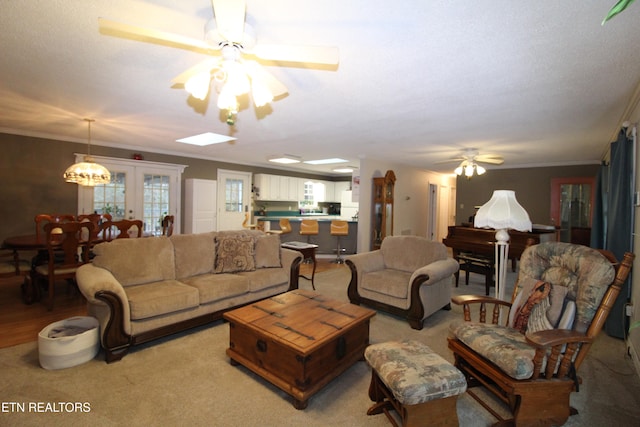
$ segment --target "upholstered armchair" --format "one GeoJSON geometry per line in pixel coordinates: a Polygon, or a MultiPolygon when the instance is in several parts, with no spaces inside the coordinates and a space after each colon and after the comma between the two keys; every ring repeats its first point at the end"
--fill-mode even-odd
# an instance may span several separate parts
{"type": "Polygon", "coordinates": [[[500,420],[496,425],[563,425],[576,410],[570,407],[570,393],[579,390],[580,379],[578,373],[590,347],[602,327],[617,296],[629,273],[634,255],[627,252],[620,264],[610,252],[596,250],[585,246],[556,242],[548,242],[526,248],[521,257],[518,275],[511,303],[480,295],[456,295],[451,301],[463,306],[464,319],[453,323],[450,327],[449,347],[453,352],[456,367],[465,374],[468,384],[468,393],[500,420]],[[474,387],[482,386],[508,405],[514,418],[503,419],[485,403],[482,393],[475,393],[474,387]]]}
{"type": "Polygon", "coordinates": [[[383,241],[379,250],[348,256],[345,262],[351,270],[351,279],[348,289],[348,296],[352,304],[362,304],[406,318],[413,329],[422,329],[424,319],[440,309],[450,309],[453,275],[459,270],[458,262],[449,256],[446,248],[442,243],[415,236],[388,236],[383,241]]]}

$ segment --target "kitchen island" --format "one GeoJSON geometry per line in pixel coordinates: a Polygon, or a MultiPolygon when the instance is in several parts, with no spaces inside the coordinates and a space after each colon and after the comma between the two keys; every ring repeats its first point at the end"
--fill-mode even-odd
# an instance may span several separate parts
{"type": "Polygon", "coordinates": [[[330,230],[330,225],[332,220],[343,220],[348,222],[349,228],[348,236],[342,236],[340,239],[340,246],[346,250],[343,254],[355,254],[357,251],[357,229],[358,221],[351,218],[346,218],[335,215],[304,215],[300,216],[266,216],[262,217],[258,216],[255,218],[259,229],[268,230],[280,230],[279,222],[281,218],[285,218],[289,219],[292,229],[291,233],[281,234],[281,243],[296,241],[307,242],[307,236],[299,235],[301,219],[314,219],[318,220],[319,232],[318,236],[310,236],[310,242],[318,245],[317,254],[324,255],[335,255],[337,247],[336,237],[331,235],[330,230]]]}

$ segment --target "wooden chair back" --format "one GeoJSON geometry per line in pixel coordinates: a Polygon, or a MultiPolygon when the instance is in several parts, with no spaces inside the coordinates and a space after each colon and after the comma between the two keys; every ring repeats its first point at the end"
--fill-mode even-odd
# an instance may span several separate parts
{"type": "Polygon", "coordinates": [[[142,237],[143,229],[143,220],[131,220],[121,219],[123,220],[109,222],[110,229],[109,240],[113,239],[128,238],[138,238],[142,237]]]}
{"type": "MultiPolygon", "coordinates": [[[[56,280],[65,279],[75,281],[75,272],[79,266],[89,262],[89,254],[90,240],[81,238],[83,235],[88,236],[92,235],[94,227],[92,222],[75,222],[58,223],[52,222],[45,225],[44,230],[46,234],[45,240],[48,254],[47,264],[38,266],[34,270],[34,278],[45,278],[48,282],[48,301],[47,306],[50,311],[53,307],[53,300],[56,280]]],[[[39,291],[39,286],[36,282],[33,287],[39,291]]]]}
{"type": "MultiPolygon", "coordinates": [[[[75,215],[69,214],[37,214],[34,219],[36,227],[36,237],[39,242],[43,242],[46,235],[44,228],[46,224],[51,223],[64,223],[76,221],[75,215]]],[[[60,230],[56,230],[57,233],[60,230]]]]}
{"type": "Polygon", "coordinates": [[[162,220],[162,235],[165,236],[170,236],[173,234],[174,224],[174,216],[172,215],[166,215],[162,220]]]}

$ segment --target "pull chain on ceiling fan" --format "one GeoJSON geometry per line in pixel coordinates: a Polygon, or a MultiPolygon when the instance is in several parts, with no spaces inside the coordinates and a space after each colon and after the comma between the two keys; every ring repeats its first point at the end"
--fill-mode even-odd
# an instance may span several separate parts
{"type": "Polygon", "coordinates": [[[218,107],[227,111],[227,124],[234,125],[239,106],[237,98],[250,92],[256,107],[262,107],[277,97],[287,93],[287,88],[259,64],[258,60],[338,65],[339,59],[337,47],[259,44],[251,27],[245,23],[246,5],[244,0],[212,0],[214,19],[205,25],[205,36],[203,41],[161,31],[134,26],[100,18],[99,25],[102,33],[194,51],[215,56],[187,70],[172,80],[173,84],[182,85],[193,96],[202,100],[207,98],[212,81],[219,88],[218,107]]]}

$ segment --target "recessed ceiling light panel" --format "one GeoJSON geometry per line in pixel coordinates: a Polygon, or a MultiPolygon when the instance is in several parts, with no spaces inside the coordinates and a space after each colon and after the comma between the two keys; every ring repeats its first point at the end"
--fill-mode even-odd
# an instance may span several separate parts
{"type": "Polygon", "coordinates": [[[210,132],[205,133],[189,137],[187,137],[176,140],[177,142],[201,146],[205,146],[209,145],[222,143],[231,141],[236,140],[236,138],[224,135],[221,135],[210,132]]]}
{"type": "Polygon", "coordinates": [[[281,164],[289,164],[300,163],[301,159],[299,157],[290,155],[284,155],[280,156],[275,156],[268,159],[268,161],[281,164]]]}
{"type": "Polygon", "coordinates": [[[334,172],[343,173],[350,173],[354,171],[354,167],[349,166],[345,166],[347,167],[335,168],[333,170],[334,172]]]}
{"type": "Polygon", "coordinates": [[[339,158],[329,158],[327,159],[323,159],[304,161],[304,163],[314,165],[322,165],[340,163],[345,163],[349,161],[339,158]]]}

